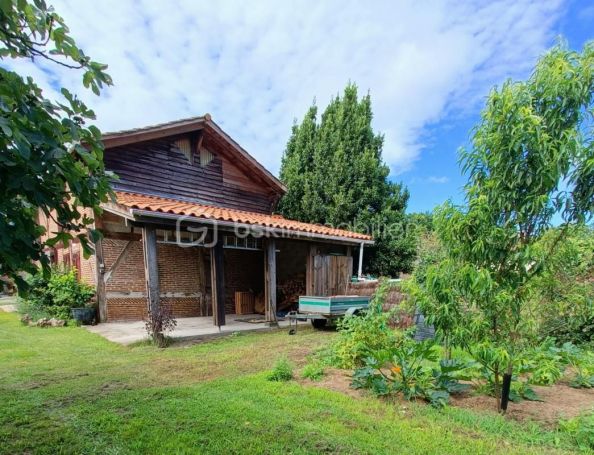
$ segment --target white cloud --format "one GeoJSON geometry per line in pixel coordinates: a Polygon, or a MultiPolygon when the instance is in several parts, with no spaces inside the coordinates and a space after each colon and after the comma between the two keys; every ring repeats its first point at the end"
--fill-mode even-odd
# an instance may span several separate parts
{"type": "Polygon", "coordinates": [[[408,183],[412,185],[415,184],[444,184],[449,183],[450,179],[449,177],[445,176],[431,176],[427,177],[413,177],[408,183]]]}
{"type": "Polygon", "coordinates": [[[440,184],[444,184],[449,182],[449,178],[446,176],[441,176],[439,177],[435,176],[431,176],[426,180],[430,183],[440,184]]]}
{"type": "MultiPolygon", "coordinates": [[[[98,98],[86,93],[82,97],[96,110],[99,126],[105,130],[123,129],[211,112],[215,121],[273,172],[277,171],[293,119],[302,117],[315,96],[321,107],[350,80],[358,83],[361,91],[371,90],[376,128],[386,134],[384,156],[396,174],[409,169],[422,151],[422,135],[427,126],[454,112],[475,107],[492,84],[500,82],[506,77],[524,74],[551,39],[552,29],[560,13],[561,0],[521,0],[474,2],[419,1],[351,2],[344,1],[310,2],[234,2],[174,2],[106,0],[102,1],[56,0],[56,9],[65,19],[78,43],[95,59],[109,64],[115,85],[98,98]]],[[[52,90],[51,75],[25,62],[10,64],[35,76],[47,90],[52,90]]],[[[59,82],[81,93],[80,74],[55,68],[59,82]]]]}

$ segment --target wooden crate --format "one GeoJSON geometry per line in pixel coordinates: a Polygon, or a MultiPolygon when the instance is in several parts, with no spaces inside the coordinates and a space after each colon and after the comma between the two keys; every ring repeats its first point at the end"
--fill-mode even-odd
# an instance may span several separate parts
{"type": "Polygon", "coordinates": [[[250,291],[246,292],[235,292],[235,312],[240,315],[245,314],[251,314],[255,313],[255,301],[254,294],[250,291]]]}

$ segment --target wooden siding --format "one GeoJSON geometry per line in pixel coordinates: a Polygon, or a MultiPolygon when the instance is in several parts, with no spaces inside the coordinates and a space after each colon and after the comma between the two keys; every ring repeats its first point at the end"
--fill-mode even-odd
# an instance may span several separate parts
{"type": "Polygon", "coordinates": [[[323,296],[346,295],[350,281],[352,266],[352,257],[346,256],[318,255],[310,255],[308,258],[307,272],[308,276],[306,280],[308,287],[307,291],[308,295],[319,296],[323,296]]]}
{"type": "Polygon", "coordinates": [[[214,159],[206,166],[200,166],[200,154],[194,154],[194,159],[192,164],[173,143],[178,137],[127,145],[106,149],[104,159],[107,170],[115,172],[119,177],[112,186],[118,190],[176,198],[183,198],[201,203],[261,213],[271,213],[276,196],[247,172],[241,170],[233,164],[230,158],[221,156],[213,151],[214,159]]]}

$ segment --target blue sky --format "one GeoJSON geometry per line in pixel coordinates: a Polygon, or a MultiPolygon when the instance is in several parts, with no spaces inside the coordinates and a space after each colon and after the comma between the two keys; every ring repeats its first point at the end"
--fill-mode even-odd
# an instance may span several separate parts
{"type": "MultiPolygon", "coordinates": [[[[429,211],[436,205],[449,198],[459,203],[463,202],[462,188],[467,180],[461,175],[457,161],[457,152],[460,147],[468,144],[472,128],[478,122],[481,107],[480,103],[475,109],[460,116],[454,115],[450,118],[446,117],[438,122],[427,127],[426,133],[430,138],[421,153],[419,159],[412,170],[396,177],[404,182],[408,186],[411,193],[411,199],[409,205],[409,211],[429,211]],[[426,175],[444,177],[436,182],[428,182],[426,175]]],[[[551,30],[548,45],[554,45],[558,37],[562,36],[573,49],[581,49],[585,42],[594,39],[594,1],[577,0],[571,2],[561,3],[560,13],[551,30]]],[[[530,71],[526,71],[524,76],[528,75],[530,71]]]]}
{"type": "Polygon", "coordinates": [[[580,48],[594,30],[594,0],[422,0],[370,0],[364,3],[346,0],[222,1],[85,0],[50,0],[66,21],[79,45],[94,59],[108,64],[115,84],[97,97],[82,88],[80,73],[40,63],[5,61],[8,66],[33,76],[49,96],[58,97],[60,84],[78,93],[97,113],[97,125],[106,132],[210,113],[225,130],[276,175],[293,120],[302,118],[314,97],[321,108],[350,81],[357,83],[361,92],[370,91],[374,109],[374,128],[385,135],[384,157],[391,169],[391,178],[405,183],[412,192],[408,211],[427,211],[449,198],[460,201],[464,181],[457,168],[457,149],[466,142],[490,88],[508,78],[526,78],[539,55],[562,34],[574,48],[580,48]]]}

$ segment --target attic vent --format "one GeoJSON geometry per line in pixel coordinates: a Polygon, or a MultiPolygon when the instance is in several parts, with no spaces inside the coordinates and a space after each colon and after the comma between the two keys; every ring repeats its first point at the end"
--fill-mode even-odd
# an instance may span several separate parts
{"type": "Polygon", "coordinates": [[[183,139],[176,140],[174,143],[175,147],[183,153],[183,154],[190,163],[192,163],[192,156],[191,143],[189,138],[181,138],[183,139]]]}
{"type": "Polygon", "coordinates": [[[204,148],[200,148],[200,162],[201,166],[205,166],[209,164],[214,158],[214,155],[208,150],[204,148]]]}

